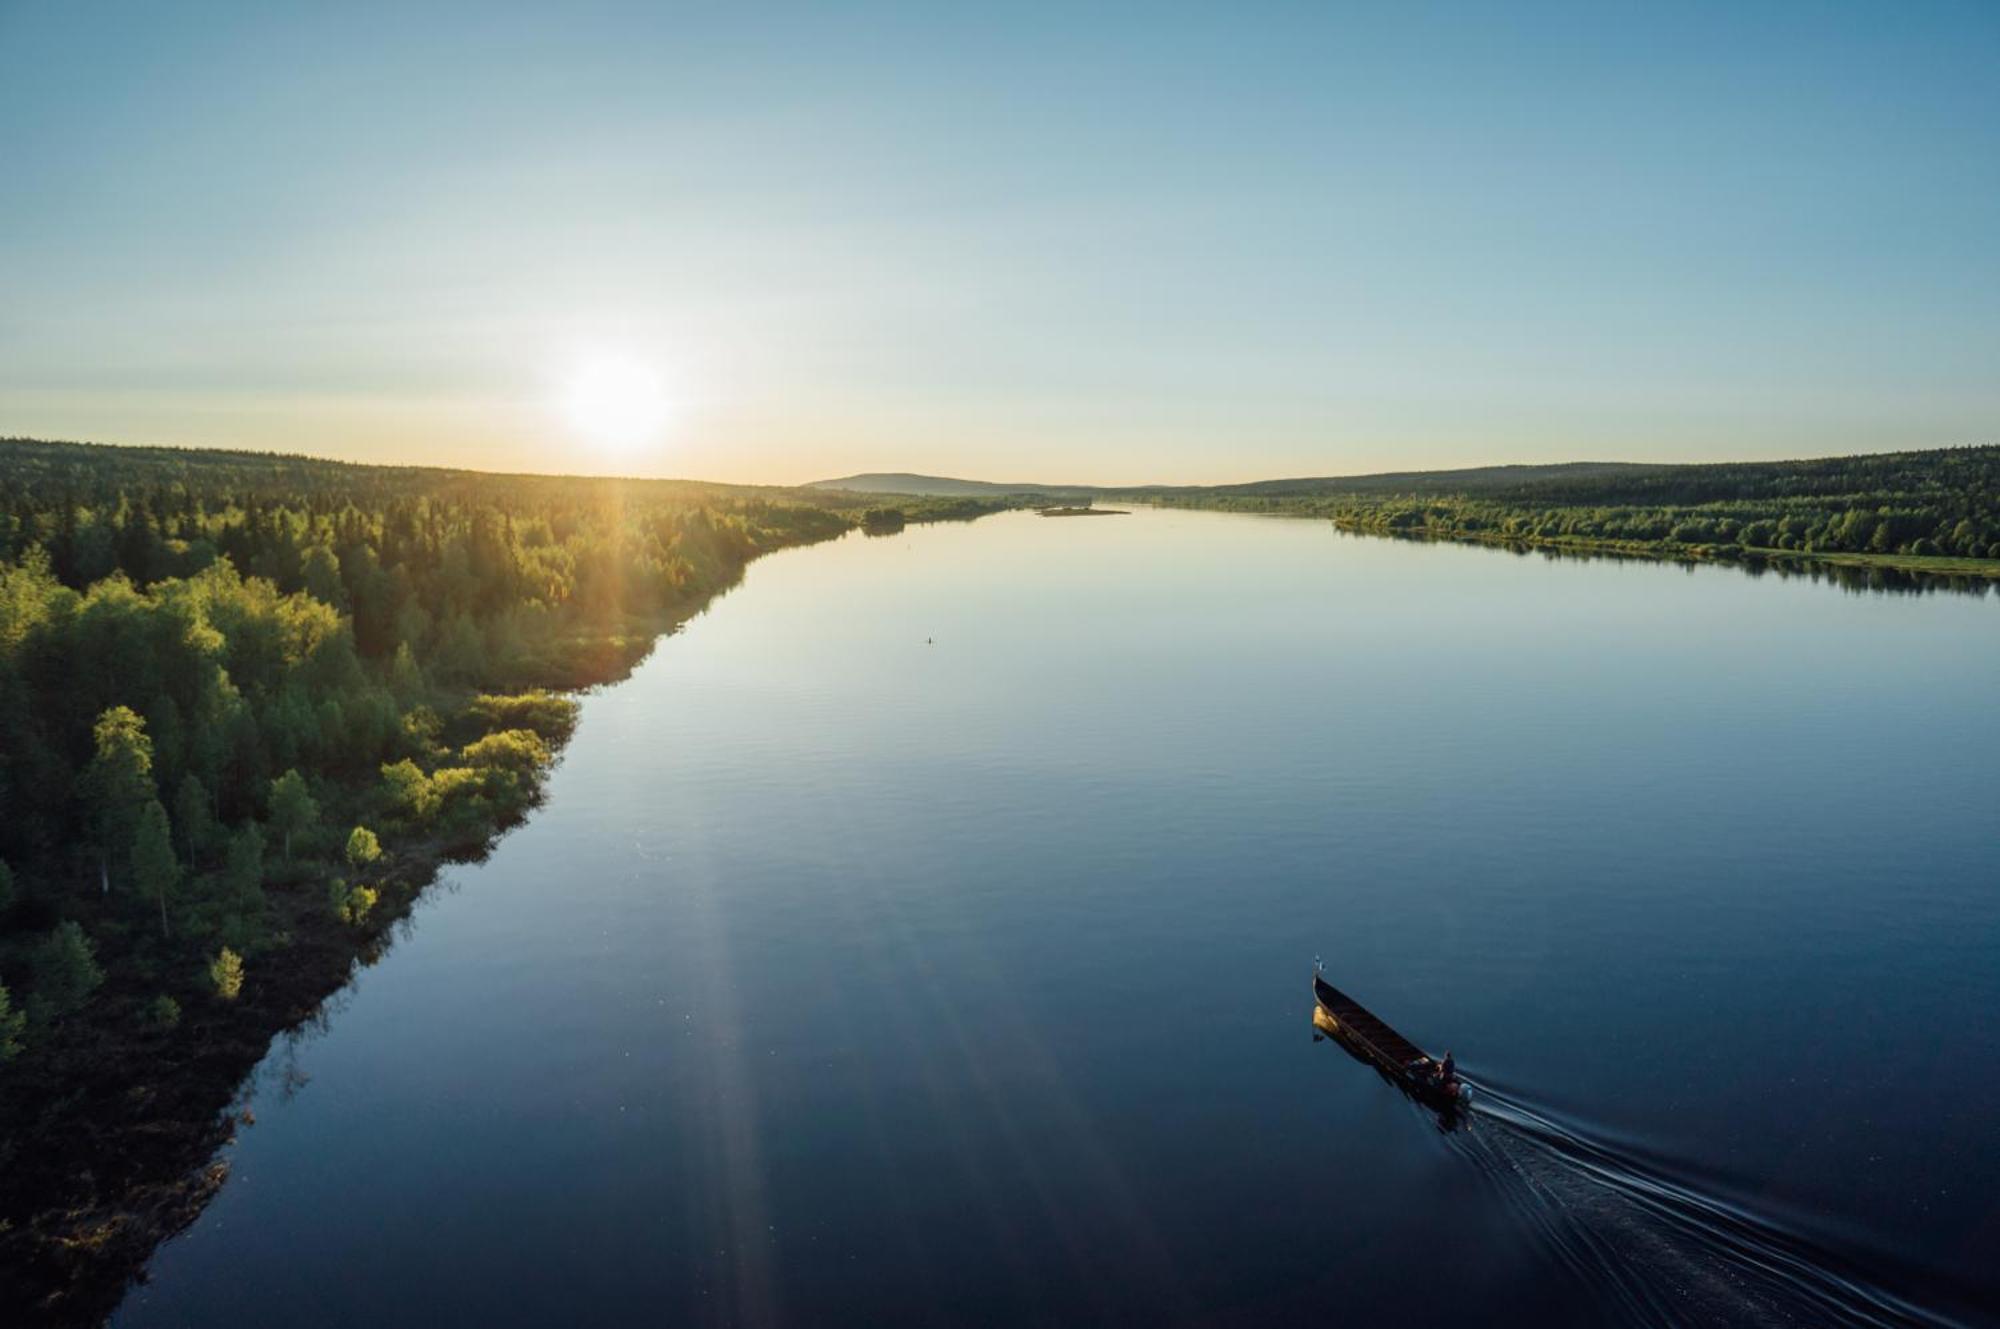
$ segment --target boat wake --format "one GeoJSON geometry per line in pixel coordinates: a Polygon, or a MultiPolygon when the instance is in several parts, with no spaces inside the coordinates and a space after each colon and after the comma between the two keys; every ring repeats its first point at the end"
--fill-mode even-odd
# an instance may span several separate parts
{"type": "Polygon", "coordinates": [[[1607,1303],[1607,1311],[1621,1322],[1676,1325],[1689,1323],[1830,1324],[1892,1327],[1953,1325],[1959,1322],[1915,1305],[1865,1278],[1851,1261],[1795,1230],[1728,1200],[1677,1183],[1614,1145],[1603,1142],[1482,1084],[1473,1103],[1471,1129],[1449,1133],[1450,1145],[1470,1159],[1556,1258],[1607,1303]]]}

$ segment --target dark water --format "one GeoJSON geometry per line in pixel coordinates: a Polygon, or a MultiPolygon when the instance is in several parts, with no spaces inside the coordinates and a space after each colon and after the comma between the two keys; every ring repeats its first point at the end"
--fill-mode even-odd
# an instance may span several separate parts
{"type": "Polygon", "coordinates": [[[226,1190],[121,1312],[122,1324],[977,1323],[1908,1323],[1993,1316],[2000,1277],[2000,597],[1857,595],[1801,581],[1342,537],[1318,522],[1149,512],[1085,521],[1019,515],[775,555],[623,685],[593,697],[546,805],[484,865],[455,870],[385,961],[362,975],[318,1036],[272,1053],[226,1190]],[[1309,1025],[1312,957],[1342,986],[1433,1050],[1451,1045],[1483,1096],[1470,1128],[1449,1134],[1309,1025]]]}

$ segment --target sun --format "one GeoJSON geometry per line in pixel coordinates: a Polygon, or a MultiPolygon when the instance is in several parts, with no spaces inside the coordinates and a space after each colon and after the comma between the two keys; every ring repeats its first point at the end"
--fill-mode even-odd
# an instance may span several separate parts
{"type": "Polygon", "coordinates": [[[600,446],[622,450],[633,450],[654,442],[672,419],[673,410],[658,374],[639,361],[627,356],[598,356],[579,364],[563,385],[560,404],[564,417],[577,432],[600,446]]]}

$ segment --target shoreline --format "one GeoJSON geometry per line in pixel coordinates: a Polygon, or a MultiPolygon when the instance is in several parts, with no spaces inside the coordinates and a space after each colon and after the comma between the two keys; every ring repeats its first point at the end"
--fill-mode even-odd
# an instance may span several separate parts
{"type": "Polygon", "coordinates": [[[1669,562],[1699,562],[1740,566],[1775,563],[1886,570],[1939,578],[1973,578],[2000,582],[2000,560],[1939,556],[1791,550],[1752,546],[1684,545],[1656,542],[1615,541],[1563,536],[1541,536],[1448,530],[1394,530],[1335,517],[1327,519],[1342,532],[1381,538],[1480,545],[1505,548],[1567,551],[1669,562]]]}
{"type": "MultiPolygon", "coordinates": [[[[131,1019],[98,1019],[37,1057],[18,1059],[0,1082],[0,1165],[8,1180],[0,1205],[0,1301],[27,1323],[98,1326],[114,1314],[161,1244],[191,1227],[229,1178],[229,1159],[219,1156],[254,1119],[243,1103],[254,1073],[281,1041],[309,1028],[360,972],[387,956],[415,907],[447,866],[482,861],[545,800],[547,776],[561,760],[576,725],[543,736],[551,759],[525,779],[521,799],[475,829],[394,837],[377,870],[378,904],[357,927],[330,917],[324,893],[338,865],[307,860],[267,881],[269,908],[288,941],[251,970],[239,999],[193,1007],[176,1027],[162,1031],[131,1019]]],[[[748,566],[767,554],[825,543],[850,533],[846,529],[762,548],[703,595],[650,619],[626,619],[602,634],[570,638],[560,653],[533,662],[535,677],[510,680],[508,687],[539,687],[564,698],[624,682],[661,642],[740,584],[748,566]]],[[[95,999],[102,1013],[136,1010],[152,991],[144,982],[114,971],[95,999]]],[[[447,724],[465,720],[477,689],[455,698],[447,724]]]]}
{"type": "Polygon", "coordinates": [[[1802,571],[1820,568],[1891,572],[1944,584],[1962,580],[1983,584],[2000,584],[2000,559],[1978,559],[1952,555],[1923,555],[1791,550],[1759,546],[1697,545],[1595,539],[1571,536],[1541,536],[1429,527],[1395,528],[1359,522],[1341,515],[1279,508],[1247,509],[1218,504],[1152,501],[1144,505],[1161,510],[1204,511],[1294,520],[1324,520],[1344,534],[1423,543],[1463,544],[1519,551],[1531,550],[1655,562],[1700,563],[1749,569],[1770,565],[1790,565],[1802,571]]]}

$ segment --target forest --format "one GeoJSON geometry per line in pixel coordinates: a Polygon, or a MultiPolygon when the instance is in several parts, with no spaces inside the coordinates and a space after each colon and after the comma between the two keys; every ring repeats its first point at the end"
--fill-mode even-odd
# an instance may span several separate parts
{"type": "Polygon", "coordinates": [[[275,1034],[299,1023],[386,943],[388,929],[444,860],[473,855],[529,807],[577,716],[564,690],[620,678],[664,632],[734,582],[751,559],[769,550],[912,521],[974,518],[1002,503],[648,481],[536,477],[352,465],[279,455],[112,447],[0,439],[0,1173],[0,1304],[91,1307],[118,1292],[158,1239],[197,1211],[208,1186],[194,1173],[226,1135],[228,1098],[275,1034]]]}
{"type": "Polygon", "coordinates": [[[1344,529],[1384,534],[1691,557],[1873,563],[1916,570],[2000,577],[2000,445],[1798,461],[1672,466],[1608,465],[1520,468],[1284,482],[1150,493],[1148,499],[1165,504],[1328,517],[1344,529]]]}

